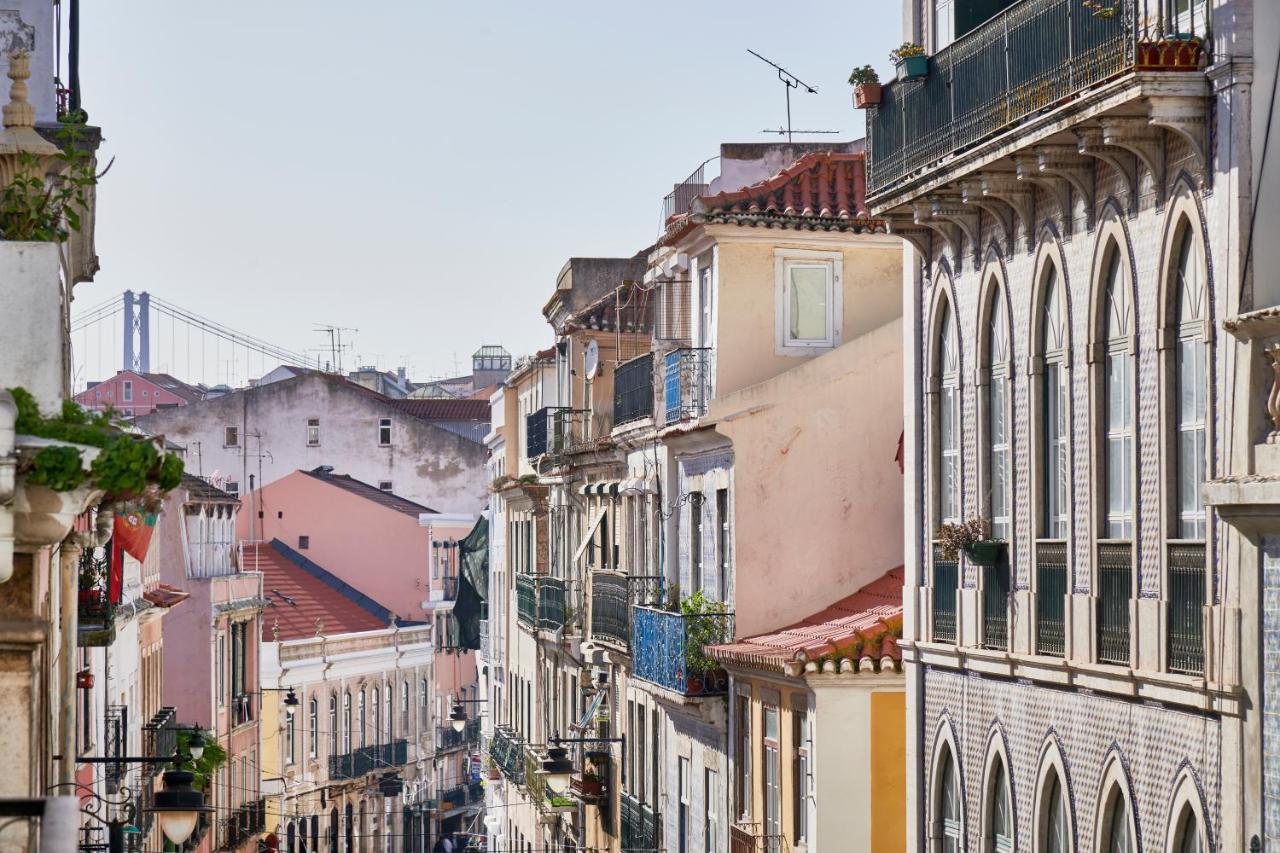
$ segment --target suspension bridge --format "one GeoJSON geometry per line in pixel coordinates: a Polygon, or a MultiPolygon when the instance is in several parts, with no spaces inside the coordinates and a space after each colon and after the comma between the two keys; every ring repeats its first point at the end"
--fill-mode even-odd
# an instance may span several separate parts
{"type": "Polygon", "coordinates": [[[282,364],[341,371],[343,355],[342,333],[355,330],[320,325],[314,330],[329,335],[328,346],[307,352],[296,351],[238,330],[146,292],[126,291],[73,316],[70,324],[74,390],[82,390],[89,381],[106,379],[121,370],[167,373],[194,385],[242,387],[282,364]]]}

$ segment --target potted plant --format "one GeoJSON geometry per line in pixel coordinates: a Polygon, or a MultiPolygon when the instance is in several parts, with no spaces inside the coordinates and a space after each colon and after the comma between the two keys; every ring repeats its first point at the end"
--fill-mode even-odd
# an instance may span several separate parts
{"type": "Polygon", "coordinates": [[[573,782],[574,787],[583,798],[594,798],[603,797],[605,792],[605,784],[603,778],[590,771],[584,771],[580,777],[574,777],[573,782]]]}
{"type": "Polygon", "coordinates": [[[890,53],[890,57],[895,65],[897,73],[897,79],[901,81],[922,78],[928,75],[928,59],[922,46],[911,42],[905,42],[890,53]]]}
{"type": "Polygon", "coordinates": [[[965,522],[944,524],[938,529],[937,538],[942,559],[950,561],[957,560],[962,551],[975,565],[995,565],[1002,557],[1006,544],[1003,540],[990,538],[986,521],[980,518],[972,518],[965,522]]]}
{"type": "Polygon", "coordinates": [[[1118,11],[1116,5],[1110,2],[1100,2],[1100,0],[1082,0],[1082,5],[1092,13],[1093,17],[1103,19],[1110,19],[1115,17],[1118,11]]]}
{"type": "Polygon", "coordinates": [[[1204,42],[1197,36],[1187,33],[1174,33],[1168,35],[1139,39],[1137,46],[1134,70],[1143,71],[1193,71],[1200,68],[1204,57],[1204,42]]]}
{"type": "Polygon", "coordinates": [[[879,104],[881,96],[881,86],[878,75],[875,69],[869,65],[864,65],[860,67],[854,68],[849,78],[849,82],[854,88],[854,104],[856,109],[862,109],[879,104]]]}

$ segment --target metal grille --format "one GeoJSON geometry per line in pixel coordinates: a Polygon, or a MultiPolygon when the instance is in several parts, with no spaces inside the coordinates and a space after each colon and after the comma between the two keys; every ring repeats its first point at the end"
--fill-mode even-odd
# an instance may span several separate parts
{"type": "Polygon", "coordinates": [[[1008,612],[1010,585],[1010,568],[1006,559],[1002,559],[995,565],[983,566],[983,643],[986,648],[1002,650],[1008,650],[1008,612]]]}
{"type": "Polygon", "coordinates": [[[1060,540],[1038,541],[1036,545],[1036,649],[1038,654],[1062,657],[1065,653],[1065,599],[1067,588],[1066,544],[1060,540]]]}
{"type": "Polygon", "coordinates": [[[553,631],[565,626],[566,619],[566,583],[563,579],[551,577],[537,578],[536,584],[538,592],[538,618],[537,623],[539,628],[553,631]]]}
{"type": "Polygon", "coordinates": [[[703,648],[708,645],[727,643],[733,639],[733,615],[706,613],[689,615],[664,611],[648,607],[634,606],[632,612],[632,648],[635,676],[685,696],[717,695],[727,691],[728,679],[725,671],[704,657],[703,648]]]}
{"type": "Polygon", "coordinates": [[[624,853],[642,853],[661,849],[659,830],[661,824],[658,814],[649,806],[628,793],[622,793],[620,797],[621,824],[620,831],[621,848],[624,853]]]}
{"type": "Polygon", "coordinates": [[[388,743],[362,747],[345,754],[329,756],[329,778],[334,779],[355,779],[368,774],[407,764],[407,740],[395,740],[388,743]]]}
{"type": "Polygon", "coordinates": [[[549,408],[544,408],[526,416],[526,439],[525,456],[529,459],[533,459],[544,454],[547,450],[549,408]]]}
{"type": "Polygon", "coordinates": [[[654,399],[653,364],[652,353],[648,353],[618,366],[614,376],[614,390],[613,417],[615,426],[652,416],[654,399]]]}
{"type": "Polygon", "coordinates": [[[538,602],[535,577],[525,574],[518,574],[515,579],[515,585],[517,597],[517,617],[519,622],[528,627],[536,626],[538,602]]]}
{"type": "Polygon", "coordinates": [[[1098,658],[1101,662],[1128,666],[1130,662],[1130,637],[1129,602],[1132,595],[1132,546],[1130,542],[1099,542],[1097,550],[1098,560],[1097,630],[1098,658]]]}
{"type": "Polygon", "coordinates": [[[935,642],[955,643],[957,635],[956,605],[958,580],[958,561],[942,559],[941,546],[935,545],[933,551],[932,636],[935,642]]]}
{"type": "Polygon", "coordinates": [[[1208,30],[1204,20],[1173,21],[1163,11],[1167,0],[1114,0],[1114,17],[1096,16],[1078,0],[1022,0],[929,58],[929,74],[921,80],[890,82],[883,87],[879,106],[871,109],[868,122],[868,195],[879,194],[950,154],[968,148],[1065,99],[1133,68],[1143,44],[1175,31],[1203,36],[1208,30]]]}
{"type": "MultiPolygon", "coordinates": [[[[104,721],[104,758],[122,758],[128,754],[127,738],[128,726],[128,710],[126,706],[118,705],[108,705],[105,710],[104,721]]],[[[120,762],[112,762],[104,765],[104,775],[108,794],[118,793],[128,768],[127,764],[120,762]]]]}
{"type": "Polygon", "coordinates": [[[1206,600],[1205,546],[1203,542],[1170,542],[1168,546],[1168,558],[1169,590],[1167,607],[1168,643],[1168,664],[1171,671],[1202,675],[1204,671],[1204,649],[1203,610],[1206,600]]]}
{"type": "Polygon", "coordinates": [[[494,763],[508,779],[517,784],[524,784],[524,741],[508,726],[496,726],[489,747],[489,754],[494,763]]]}
{"type": "Polygon", "coordinates": [[[593,639],[614,643],[624,648],[629,648],[631,623],[631,604],[648,605],[656,604],[662,595],[663,579],[659,576],[627,576],[610,572],[594,572],[592,576],[591,630],[593,639]]]}
{"type": "Polygon", "coordinates": [[[697,418],[704,414],[710,397],[710,384],[712,372],[712,350],[705,348],[678,348],[667,353],[664,358],[664,371],[663,386],[665,422],[669,424],[686,419],[697,418]]]}

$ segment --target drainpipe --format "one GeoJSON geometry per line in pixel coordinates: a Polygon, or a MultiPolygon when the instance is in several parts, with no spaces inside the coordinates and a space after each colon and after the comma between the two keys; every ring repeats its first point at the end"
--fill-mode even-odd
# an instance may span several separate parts
{"type": "Polygon", "coordinates": [[[78,563],[83,549],[96,547],[107,542],[111,533],[114,517],[114,510],[106,505],[98,510],[93,533],[72,534],[63,542],[59,552],[59,582],[61,611],[60,690],[58,711],[60,742],[58,782],[67,784],[75,782],[76,728],[76,656],[78,628],[78,563]]]}

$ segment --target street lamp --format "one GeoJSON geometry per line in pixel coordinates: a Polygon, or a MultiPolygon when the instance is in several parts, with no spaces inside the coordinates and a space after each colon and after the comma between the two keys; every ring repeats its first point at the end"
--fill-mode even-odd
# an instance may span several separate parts
{"type": "Polygon", "coordinates": [[[554,746],[547,750],[547,759],[542,763],[540,772],[544,776],[547,788],[555,795],[559,795],[568,787],[571,776],[574,770],[574,764],[567,758],[568,752],[564,747],[554,746]]]}
{"type": "Polygon", "coordinates": [[[289,688],[284,701],[286,714],[290,719],[294,716],[300,704],[299,700],[293,688],[289,688]]]}
{"type": "Polygon", "coordinates": [[[462,733],[466,726],[467,720],[465,712],[461,704],[455,704],[449,717],[453,730],[458,733],[462,733]]]}
{"type": "Polygon", "coordinates": [[[179,847],[189,838],[194,831],[200,814],[212,812],[212,808],[204,804],[203,794],[191,787],[195,775],[190,771],[176,769],[166,771],[163,775],[163,789],[155,794],[153,805],[148,811],[157,815],[163,833],[170,842],[179,847]]]}
{"type": "Polygon", "coordinates": [[[189,737],[186,746],[188,752],[192,760],[197,762],[202,758],[205,747],[205,742],[202,734],[197,728],[189,737]]]}

